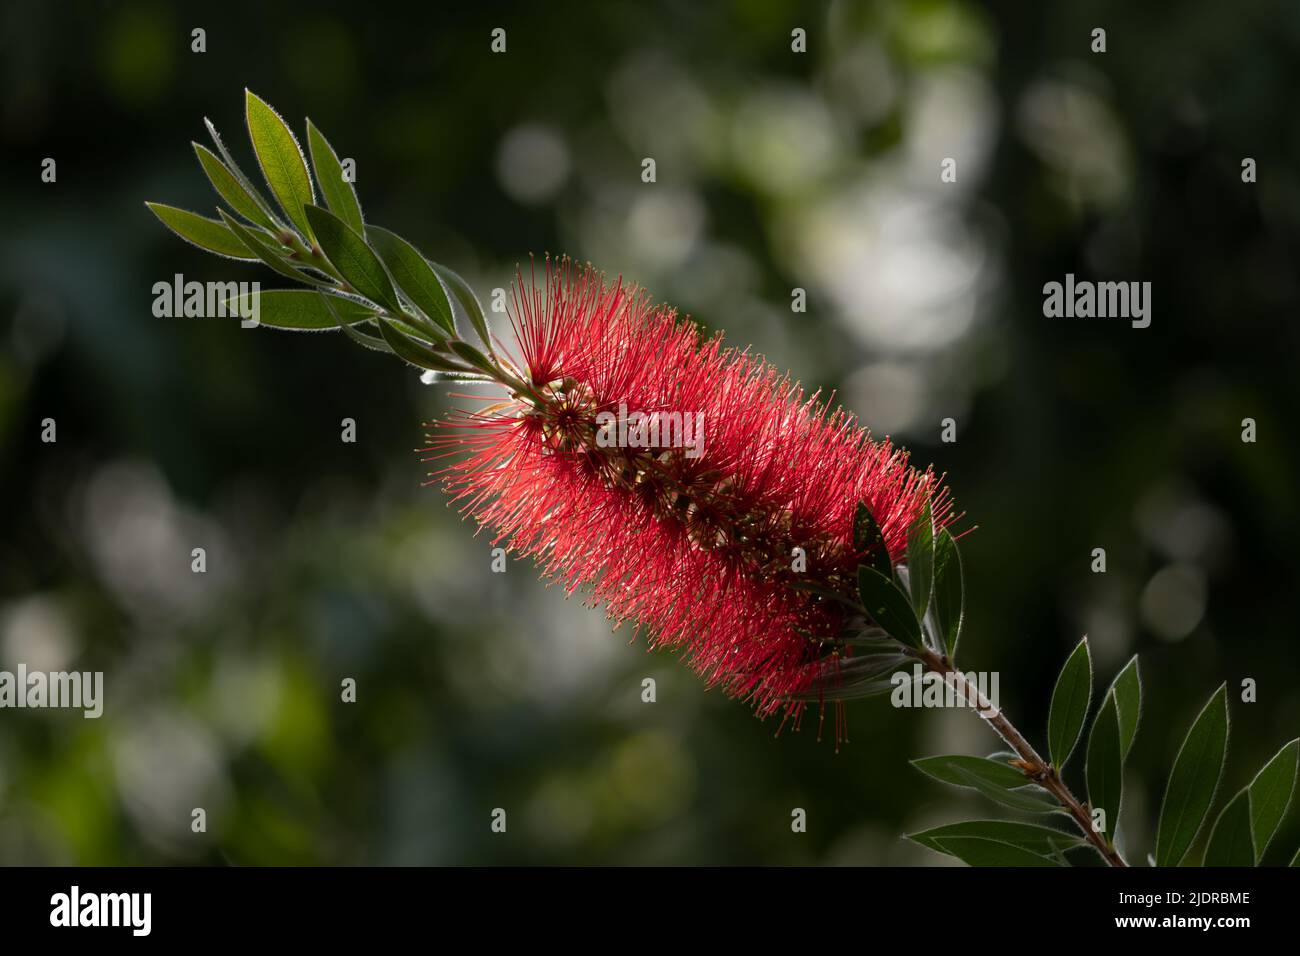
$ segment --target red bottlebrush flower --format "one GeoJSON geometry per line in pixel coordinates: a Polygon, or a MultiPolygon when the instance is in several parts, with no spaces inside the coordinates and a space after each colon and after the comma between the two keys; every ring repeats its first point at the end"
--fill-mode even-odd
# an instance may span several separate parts
{"type": "Polygon", "coordinates": [[[833,685],[849,646],[839,643],[850,611],[824,594],[828,590],[856,599],[856,569],[864,554],[854,551],[853,522],[858,501],[870,507],[891,556],[903,556],[908,528],[927,500],[938,528],[952,520],[949,497],[933,474],[908,467],[906,452],[872,440],[849,413],[827,407],[756,355],[730,348],[640,292],[565,261],[553,267],[548,260],[544,279],[517,277],[510,314],[519,353],[509,357],[526,389],[482,412],[461,411],[431,433],[429,457],[456,456],[454,462],[430,477],[443,480],[452,498],[514,553],[535,557],[545,576],[604,605],[613,622],[631,621],[648,633],[651,646],[677,649],[710,685],[752,702],[761,716],[782,707],[797,718],[807,697],[833,685]]]}

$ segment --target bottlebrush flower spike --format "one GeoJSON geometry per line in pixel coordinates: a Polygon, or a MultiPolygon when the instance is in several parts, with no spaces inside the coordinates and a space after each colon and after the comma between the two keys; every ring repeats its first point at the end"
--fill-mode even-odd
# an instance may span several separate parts
{"type": "Polygon", "coordinates": [[[592,269],[548,260],[544,276],[517,277],[509,311],[519,354],[506,359],[527,388],[483,412],[461,412],[432,428],[428,456],[456,458],[433,474],[470,515],[515,553],[536,558],[545,576],[604,605],[614,623],[634,622],[654,646],[676,649],[710,684],[753,703],[761,716],[784,707],[797,720],[806,699],[833,688],[852,649],[853,612],[831,594],[857,602],[857,567],[866,555],[853,547],[856,503],[867,503],[893,560],[904,555],[909,527],[928,501],[937,529],[951,521],[950,499],[933,474],[908,467],[906,453],[874,440],[844,410],[830,409],[759,357],[723,345],[720,335],[704,341],[697,327],[620,281],[608,283],[592,269]]]}
{"type": "Polygon", "coordinates": [[[468,283],[397,235],[368,223],[321,130],[307,126],[314,174],[328,207],[316,205],[306,163],[262,162],[265,157],[302,154],[292,131],[267,104],[246,90],[248,132],[279,211],[243,173],[209,123],[218,155],[199,149],[202,167],[233,212],[219,209],[219,221],[159,204],[148,204],[161,221],[188,241],[221,255],[256,260],[311,289],[259,291],[224,304],[266,327],[343,330],[351,339],[452,379],[493,381],[507,388],[508,400],[474,412],[463,411],[433,431],[427,453],[452,459],[437,472],[461,507],[516,553],[535,557],[547,577],[602,604],[615,622],[631,621],[657,646],[677,649],[708,682],[770,714],[782,707],[797,720],[807,700],[836,700],[837,740],[842,734],[840,698],[874,692],[881,677],[904,659],[933,651],[944,665],[960,631],[960,562],[951,562],[945,583],[957,582],[956,630],[926,612],[931,593],[952,599],[952,588],[931,588],[936,531],[952,521],[948,495],[932,472],[911,469],[905,453],[871,440],[850,415],[827,407],[757,356],[723,346],[639,291],[564,260],[517,282],[511,312],[516,351],[490,339],[485,316],[468,283]],[[905,597],[891,565],[913,551],[913,526],[925,528],[905,597]],[[459,337],[457,307],[489,350],[486,355],[459,337]]]}

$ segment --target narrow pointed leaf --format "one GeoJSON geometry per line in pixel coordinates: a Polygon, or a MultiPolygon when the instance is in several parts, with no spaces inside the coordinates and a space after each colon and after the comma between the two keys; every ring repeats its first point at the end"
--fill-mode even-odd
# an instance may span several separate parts
{"type": "Polygon", "coordinates": [[[1011,789],[1026,786],[1032,782],[1024,773],[1003,762],[971,755],[935,755],[911,760],[912,765],[928,775],[943,782],[958,786],[970,786],[960,773],[970,774],[1000,788],[1011,789]]]}
{"type": "Polygon", "coordinates": [[[957,858],[973,867],[1055,867],[1063,865],[1058,860],[1032,852],[1019,846],[1002,841],[973,836],[950,836],[934,840],[941,851],[957,858]]]}
{"type": "Polygon", "coordinates": [[[430,263],[462,308],[479,338],[491,353],[493,350],[485,314],[480,302],[470,286],[462,277],[448,267],[435,263],[430,263]]]}
{"type": "Polygon", "coordinates": [[[1049,756],[1055,768],[1063,768],[1081,736],[1091,698],[1092,670],[1089,646],[1085,636],[1068,657],[1057,679],[1050,703],[1048,725],[1049,756]]]}
{"type": "Polygon", "coordinates": [[[859,594],[863,605],[874,622],[896,639],[913,647],[921,647],[921,634],[919,622],[905,595],[891,579],[887,578],[871,567],[860,565],[858,569],[859,594]]]}
{"type": "Polygon", "coordinates": [[[343,169],[336,153],[316,126],[308,119],[306,123],[308,144],[317,182],[325,198],[328,207],[358,233],[365,233],[365,227],[360,205],[353,183],[345,178],[343,169]]]}
{"type": "Polygon", "coordinates": [[[470,370],[446,357],[440,355],[396,329],[392,323],[383,319],[378,319],[379,329],[384,340],[397,356],[417,367],[442,371],[462,372],[470,370]]]}
{"type": "Polygon", "coordinates": [[[306,161],[299,143],[289,127],[269,105],[250,91],[246,91],[246,121],[254,150],[270,190],[291,222],[310,240],[313,234],[304,210],[307,205],[314,203],[315,197],[306,161]]]}
{"type": "Polygon", "coordinates": [[[227,228],[233,232],[248,249],[252,250],[263,263],[279,274],[295,281],[323,287],[324,282],[295,268],[292,262],[277,248],[272,246],[262,233],[255,231],[237,220],[223,209],[218,208],[218,212],[227,228]]]}
{"type": "Polygon", "coordinates": [[[246,194],[252,198],[261,211],[273,224],[273,229],[278,230],[284,227],[271,203],[262,195],[260,190],[243,171],[227,148],[212,122],[205,118],[204,122],[216,148],[218,154],[224,165],[246,194]]]}
{"type": "Polygon", "coordinates": [[[456,335],[453,310],[446,290],[437,274],[417,249],[403,238],[385,229],[371,226],[366,229],[366,235],[371,245],[383,261],[402,292],[420,312],[433,321],[450,336],[456,335]]]}
{"type": "Polygon", "coordinates": [[[216,155],[200,144],[193,143],[196,154],[205,173],[216,191],[231,207],[237,213],[254,224],[274,231],[277,227],[274,221],[263,210],[244,186],[216,155]]]}
{"type": "Polygon", "coordinates": [[[487,374],[495,377],[497,371],[494,365],[489,361],[485,355],[471,345],[462,341],[456,340],[450,342],[450,347],[458,356],[472,366],[487,374]]]}
{"type": "Polygon", "coordinates": [[[873,568],[884,577],[888,578],[892,577],[892,565],[883,534],[870,509],[864,502],[858,502],[855,511],[853,534],[855,551],[868,566],[873,568]]]}
{"type": "Polygon", "coordinates": [[[1225,759],[1229,730],[1226,684],[1220,686],[1201,711],[1184,740],[1172,768],[1158,822],[1155,855],[1158,866],[1177,866],[1183,861],[1206,817],[1220,780],[1225,759]]]}
{"type": "Polygon", "coordinates": [[[285,289],[281,290],[265,290],[234,297],[226,302],[230,308],[251,309],[253,299],[257,299],[257,313],[261,325],[280,329],[302,331],[328,331],[337,328],[340,322],[354,323],[369,318],[374,312],[357,303],[337,296],[327,297],[319,291],[304,289],[285,289]],[[337,312],[331,312],[329,304],[335,305],[337,312]],[[328,303],[321,302],[328,297],[328,303]]]}
{"type": "Polygon", "coordinates": [[[954,660],[964,621],[964,574],[959,549],[950,532],[946,528],[940,530],[936,538],[934,579],[931,611],[938,632],[936,636],[941,643],[947,658],[954,660]]]}
{"type": "Polygon", "coordinates": [[[907,835],[908,839],[933,849],[939,849],[933,841],[956,837],[970,837],[994,840],[1013,845],[1030,852],[1046,856],[1083,845],[1082,837],[1064,831],[1036,824],[999,820],[974,820],[945,825],[907,835]]]}
{"type": "Polygon", "coordinates": [[[1207,847],[1203,863],[1204,867],[1252,867],[1256,865],[1258,857],[1252,833],[1252,815],[1249,790],[1243,789],[1229,803],[1220,814],[1214,825],[1207,847]]]}
{"type": "Polygon", "coordinates": [[[911,760],[911,764],[928,775],[949,785],[973,789],[999,804],[1027,812],[1055,812],[1061,808],[1054,800],[1020,771],[1003,762],[969,755],[941,755],[911,760]]]}
{"type": "MultiPolygon", "coordinates": [[[[322,303],[334,320],[336,327],[340,328],[346,335],[364,347],[374,350],[392,354],[392,348],[383,340],[382,336],[376,336],[359,331],[355,326],[360,323],[347,322],[331,301],[331,296],[318,292],[322,303]]],[[[378,316],[367,316],[374,319],[378,325],[378,316]]]]}
{"type": "Polygon", "coordinates": [[[1119,821],[1122,797],[1122,762],[1118,714],[1113,694],[1108,694],[1100,707],[1089,736],[1086,759],[1086,772],[1089,803],[1094,810],[1099,808],[1104,811],[1104,832],[1107,840],[1113,844],[1119,821]]]}
{"type": "Polygon", "coordinates": [[[1281,823],[1291,802],[1297,779],[1297,771],[1300,764],[1300,738],[1289,742],[1262,768],[1248,787],[1252,822],[1252,830],[1257,862],[1263,855],[1281,823]]]}
{"type": "Polygon", "coordinates": [[[396,313],[401,313],[401,307],[391,280],[380,259],[360,235],[336,215],[319,206],[307,205],[306,214],[322,251],[347,282],[361,295],[396,313]]]}
{"type": "Polygon", "coordinates": [[[1126,759],[1134,741],[1140,723],[1141,707],[1141,682],[1137,657],[1135,654],[1118,674],[1111,685],[1110,692],[1114,694],[1118,713],[1122,759],[1126,759]]]}
{"type": "Polygon", "coordinates": [[[934,528],[930,504],[928,498],[909,529],[907,547],[908,588],[917,618],[923,619],[928,609],[932,594],[935,555],[934,528]]]}
{"type": "Polygon", "coordinates": [[[182,239],[206,251],[238,260],[256,261],[257,257],[223,222],[209,219],[189,211],[158,203],[148,202],[145,204],[161,222],[182,239]]]}
{"type": "Polygon", "coordinates": [[[357,325],[344,323],[340,327],[349,338],[366,348],[388,354],[393,354],[393,350],[382,337],[358,330],[357,325]]]}
{"type": "Polygon", "coordinates": [[[958,785],[969,787],[976,790],[988,798],[1004,806],[1024,812],[1039,813],[1049,813],[1062,812],[1062,808],[1046,791],[1034,784],[1015,789],[1005,789],[996,785],[964,768],[958,768],[954,775],[962,782],[958,785]]]}

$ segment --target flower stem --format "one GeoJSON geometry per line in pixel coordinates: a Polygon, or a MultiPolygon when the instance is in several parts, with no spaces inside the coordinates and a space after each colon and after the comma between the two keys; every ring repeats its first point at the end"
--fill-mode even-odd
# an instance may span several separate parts
{"type": "Polygon", "coordinates": [[[1128,865],[1105,837],[1093,829],[1090,815],[1084,804],[1078,800],[1061,778],[1057,770],[1044,760],[998,707],[993,705],[963,673],[952,666],[947,657],[927,648],[916,653],[929,671],[939,674],[964,699],[974,704],[976,711],[1019,756],[1018,766],[1031,782],[1038,784],[1050,793],[1070,816],[1088,841],[1111,867],[1124,867],[1128,865]]]}

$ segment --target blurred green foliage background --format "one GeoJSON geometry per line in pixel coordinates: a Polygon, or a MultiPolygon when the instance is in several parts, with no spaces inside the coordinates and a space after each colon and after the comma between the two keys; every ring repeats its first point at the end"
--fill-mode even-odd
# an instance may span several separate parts
{"type": "MultiPolygon", "coordinates": [[[[944,864],[901,832],[1002,811],[929,782],[905,763],[922,753],[994,751],[997,743],[970,713],[893,710],[883,698],[849,705],[850,742],[839,754],[810,721],[781,737],[670,658],[608,631],[602,615],[539,585],[526,563],[492,574],[490,550],[423,480],[421,423],[446,409],[446,390],[346,340],[152,316],[152,283],[173,277],[278,281],[266,270],[205,255],[166,232],[142,206],[148,198],[211,213],[215,200],[189,148],[210,116],[247,170],[253,166],[241,120],[245,85],[277,107],[300,134],[307,114],[356,166],[364,211],[470,277],[484,295],[532,252],[566,252],[628,278],[820,388],[945,472],[965,517],[969,604],[964,666],[1000,670],[1003,706],[1040,741],[1054,674],[1082,633],[1089,634],[1102,687],[1133,652],[1141,652],[1147,704],[1128,770],[1122,842],[1143,861],[1173,752],[1205,698],[1226,679],[1234,716],[1225,797],[1300,729],[1296,610],[1297,237],[1300,232],[1300,6],[1273,3],[615,2],[596,5],[6,3],[2,11],[0,313],[0,666],[106,671],[106,713],[97,721],[66,711],[0,711],[0,863],[625,863],[944,864]],[[1042,318],[1041,285],[1065,275],[1153,282],[1153,325],[1042,318]],[[495,26],[507,29],[507,54],[488,52],[495,26]],[[508,810],[508,834],[488,830],[495,807],[508,810]],[[942,158],[957,159],[958,182],[940,183],[942,158]],[[344,677],[358,680],[358,703],[339,701],[344,677]],[[1094,547],[1107,549],[1107,574],[1089,572],[1094,547]],[[190,573],[195,546],[207,548],[208,573],[190,573]],[[658,703],[641,703],[642,678],[657,679],[658,703]],[[359,423],[356,444],[339,441],[344,416],[359,423]],[[807,809],[808,833],[791,833],[793,807],[807,809]],[[1089,52],[1095,26],[1108,30],[1106,54],[1089,52]],[[57,183],[40,182],[42,158],[57,159],[57,183]],[[1258,681],[1258,703],[1239,702],[1244,678],[1258,681]],[[944,417],[957,420],[957,443],[939,442],[944,417]],[[808,312],[791,312],[792,288],[807,289],[808,312]],[[1258,443],[1241,442],[1242,418],[1257,420],[1258,443]],[[56,419],[58,443],[40,442],[42,419],[56,419]],[[807,30],[808,53],[791,53],[793,28],[807,30]],[[1245,156],[1257,159],[1258,183],[1240,181],[1245,156]],[[191,833],[191,808],[202,806],[209,831],[191,833]],[[657,159],[657,183],[639,180],[645,156],[657,159]],[[206,30],[206,53],[190,52],[193,28],[206,30]]],[[[1300,845],[1295,807],[1269,860],[1300,845]]]]}

